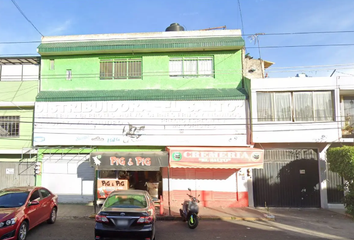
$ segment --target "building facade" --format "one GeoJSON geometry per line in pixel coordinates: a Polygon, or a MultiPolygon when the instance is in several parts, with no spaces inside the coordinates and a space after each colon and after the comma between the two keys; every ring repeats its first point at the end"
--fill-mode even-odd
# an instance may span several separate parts
{"type": "Polygon", "coordinates": [[[352,129],[346,126],[352,126],[351,118],[352,114],[350,108],[353,96],[350,83],[353,78],[332,77],[317,78],[307,77],[250,79],[252,126],[252,137],[254,146],[264,149],[264,169],[252,171],[253,176],[252,193],[255,206],[298,207],[319,207],[323,208],[334,207],[342,202],[343,192],[337,189],[337,185],[341,184],[343,180],[333,173],[329,171],[326,159],[326,152],[330,147],[353,143],[352,129]]]}
{"type": "Polygon", "coordinates": [[[34,167],[36,166],[36,150],[32,148],[33,117],[34,111],[34,102],[39,89],[40,57],[0,57],[0,64],[0,129],[0,189],[13,186],[19,186],[34,185],[35,179],[34,167]]]}
{"type": "Polygon", "coordinates": [[[147,189],[147,185],[151,184],[154,197],[162,200],[165,205],[180,205],[190,187],[195,194],[202,196],[202,205],[207,206],[248,206],[248,168],[262,166],[263,150],[250,148],[248,95],[243,87],[242,64],[244,43],[239,30],[215,30],[211,31],[171,31],[167,32],[44,37],[38,51],[42,58],[42,72],[41,90],[36,99],[34,144],[39,150],[38,156],[42,163],[42,173],[36,183],[47,187],[59,195],[59,201],[85,202],[103,198],[114,188],[122,189],[127,188],[147,189]]]}

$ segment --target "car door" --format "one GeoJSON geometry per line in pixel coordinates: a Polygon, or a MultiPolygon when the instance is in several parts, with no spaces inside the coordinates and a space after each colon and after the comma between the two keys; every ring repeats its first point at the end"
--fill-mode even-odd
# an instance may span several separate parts
{"type": "Polygon", "coordinates": [[[40,203],[42,207],[41,207],[40,211],[42,212],[42,217],[41,222],[42,222],[49,219],[51,211],[51,194],[48,190],[44,188],[40,188],[39,190],[41,197],[40,203]]]}
{"type": "Polygon", "coordinates": [[[40,199],[41,199],[39,191],[37,189],[33,191],[32,191],[27,207],[28,209],[27,213],[29,220],[29,225],[30,229],[39,224],[40,222],[41,224],[42,215],[40,199]],[[38,201],[39,204],[34,205],[30,204],[34,201],[38,201]]]}

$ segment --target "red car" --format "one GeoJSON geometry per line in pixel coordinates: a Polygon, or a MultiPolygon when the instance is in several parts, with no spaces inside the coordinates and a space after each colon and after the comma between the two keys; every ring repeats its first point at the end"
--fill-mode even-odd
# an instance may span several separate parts
{"type": "Polygon", "coordinates": [[[57,202],[58,197],[47,189],[42,187],[14,187],[10,188],[7,188],[0,190],[0,240],[25,240],[27,236],[28,231],[41,223],[45,221],[52,224],[56,221],[58,207],[57,202]]]}

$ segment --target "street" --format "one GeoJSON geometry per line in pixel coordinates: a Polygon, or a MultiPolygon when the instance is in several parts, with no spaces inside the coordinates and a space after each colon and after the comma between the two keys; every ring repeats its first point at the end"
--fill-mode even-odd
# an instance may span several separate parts
{"type": "MultiPolygon", "coordinates": [[[[241,221],[201,220],[198,227],[194,230],[189,229],[186,223],[179,221],[158,221],[156,228],[156,240],[178,240],[186,238],[198,240],[213,239],[221,240],[240,239],[265,240],[263,239],[282,240],[287,239],[291,240],[300,239],[312,240],[323,239],[346,240],[354,239],[354,229],[350,226],[354,226],[354,220],[336,215],[329,221],[318,219],[318,221],[308,221],[308,219],[281,217],[276,221],[251,221],[253,222],[241,221]]],[[[57,222],[52,225],[44,223],[29,232],[27,240],[85,240],[94,239],[94,220],[86,218],[58,218],[57,222]]]]}

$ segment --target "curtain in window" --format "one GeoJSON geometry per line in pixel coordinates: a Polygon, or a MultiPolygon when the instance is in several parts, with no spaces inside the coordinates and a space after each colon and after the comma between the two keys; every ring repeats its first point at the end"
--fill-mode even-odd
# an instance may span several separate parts
{"type": "Polygon", "coordinates": [[[213,76],[213,63],[211,58],[200,58],[198,62],[199,75],[204,76],[213,76]]]}
{"type": "Polygon", "coordinates": [[[311,92],[295,92],[293,93],[294,99],[295,119],[295,121],[314,121],[313,104],[313,93],[311,92]]]}
{"type": "Polygon", "coordinates": [[[181,60],[171,59],[169,62],[169,68],[170,76],[173,77],[178,77],[183,75],[183,61],[181,60]]]}
{"type": "Polygon", "coordinates": [[[259,122],[272,121],[274,121],[273,107],[272,100],[272,93],[268,93],[258,92],[257,95],[257,118],[259,122]]]}
{"type": "Polygon", "coordinates": [[[196,59],[186,58],[185,58],[183,62],[184,74],[187,75],[197,76],[198,72],[197,64],[197,60],[196,59]]]}
{"type": "Polygon", "coordinates": [[[274,105],[275,120],[278,121],[291,121],[291,96],[290,92],[286,92],[282,93],[274,93],[274,105]]]}
{"type": "Polygon", "coordinates": [[[314,92],[314,103],[315,117],[315,121],[332,121],[333,119],[333,110],[332,99],[332,95],[330,91],[326,92],[314,92]]]}

